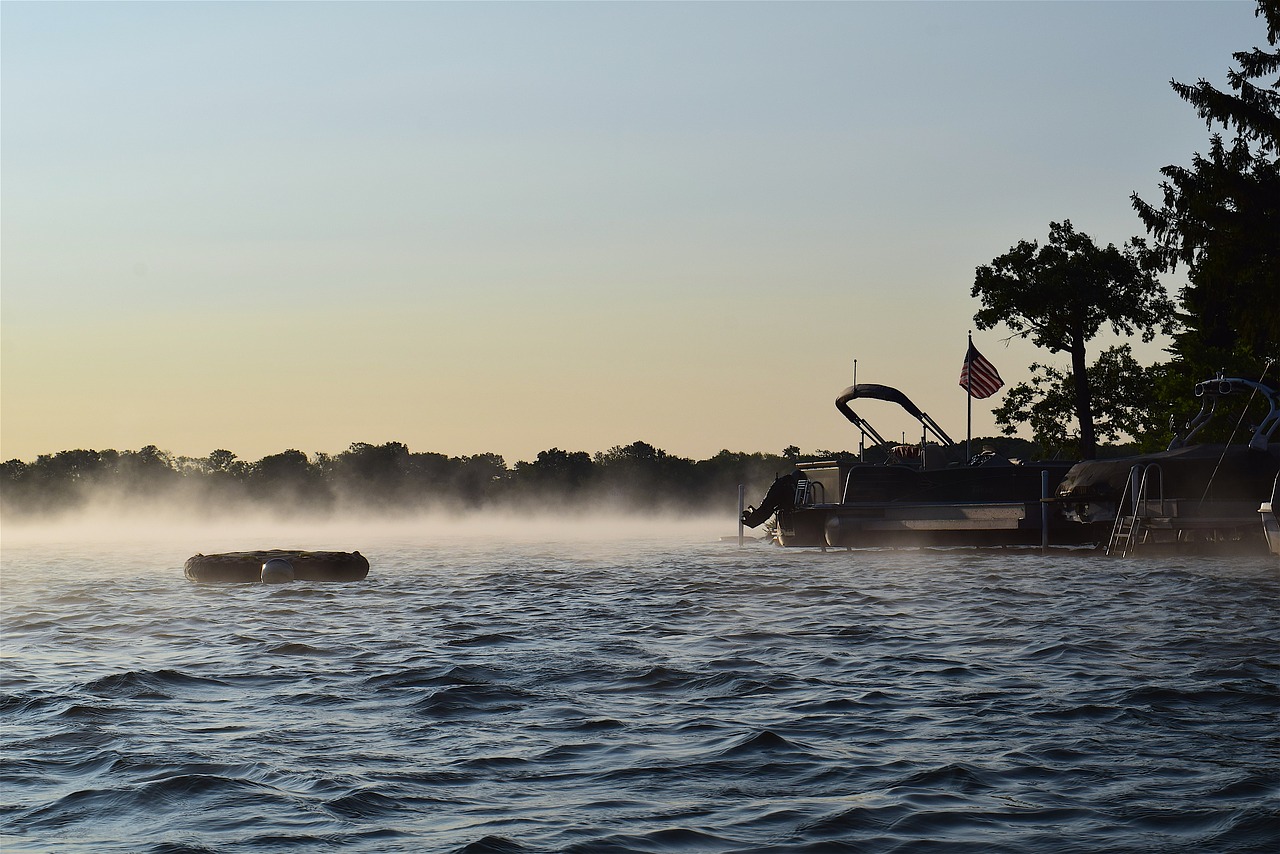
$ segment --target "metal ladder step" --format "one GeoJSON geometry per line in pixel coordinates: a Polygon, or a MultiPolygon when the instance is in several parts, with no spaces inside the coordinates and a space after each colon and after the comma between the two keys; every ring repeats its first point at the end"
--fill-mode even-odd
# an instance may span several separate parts
{"type": "Polygon", "coordinates": [[[1135,546],[1145,543],[1148,530],[1141,517],[1133,516],[1124,516],[1114,529],[1106,550],[1106,555],[1111,556],[1118,552],[1120,556],[1127,556],[1135,546]]]}

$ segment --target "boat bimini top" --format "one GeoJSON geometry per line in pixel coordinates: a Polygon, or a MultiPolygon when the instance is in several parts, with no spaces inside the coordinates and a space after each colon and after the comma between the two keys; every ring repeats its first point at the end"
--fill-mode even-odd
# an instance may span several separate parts
{"type": "Polygon", "coordinates": [[[835,401],[835,405],[842,415],[856,427],[872,437],[879,444],[887,444],[877,431],[864,419],[859,416],[849,407],[848,402],[854,399],[873,399],[896,403],[921,423],[923,429],[932,434],[945,448],[955,448],[956,444],[929,415],[920,410],[904,393],[892,387],[876,384],[858,384],[845,389],[835,401]]]}

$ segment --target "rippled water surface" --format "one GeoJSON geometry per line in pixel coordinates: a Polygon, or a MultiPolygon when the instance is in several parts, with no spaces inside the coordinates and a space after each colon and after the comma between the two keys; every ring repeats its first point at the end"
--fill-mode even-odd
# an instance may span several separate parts
{"type": "Polygon", "coordinates": [[[369,580],[357,584],[197,585],[183,580],[181,564],[189,554],[219,550],[198,538],[117,538],[101,543],[6,540],[3,553],[3,681],[0,685],[0,848],[6,851],[922,851],[1272,851],[1280,847],[1280,564],[1273,560],[1143,559],[991,552],[792,552],[761,544],[723,544],[691,527],[670,534],[627,532],[599,538],[562,530],[508,539],[412,530],[373,532],[358,540],[224,541],[222,550],[295,546],[360,549],[373,564],[369,580]]]}

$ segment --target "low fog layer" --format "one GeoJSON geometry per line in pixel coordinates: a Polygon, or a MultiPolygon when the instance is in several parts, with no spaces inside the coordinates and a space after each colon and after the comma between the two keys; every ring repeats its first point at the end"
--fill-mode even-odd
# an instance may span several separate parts
{"type": "Polygon", "coordinates": [[[204,520],[258,518],[282,520],[388,520],[432,515],[453,516],[495,512],[507,517],[603,514],[621,516],[681,515],[735,515],[739,483],[753,499],[763,494],[776,475],[789,471],[801,457],[793,447],[784,455],[723,452],[708,460],[696,461],[674,456],[641,441],[594,454],[549,449],[533,460],[508,466],[501,456],[490,454],[462,457],[410,452],[402,443],[356,444],[336,455],[289,450],[251,462],[239,460],[234,453],[220,449],[203,458],[175,457],[151,445],[135,452],[77,450],[42,456],[30,463],[12,459],[0,466],[0,505],[6,525],[92,516],[125,518],[186,517],[204,520]]]}
{"type": "Polygon", "coordinates": [[[44,543],[166,542],[185,554],[270,548],[353,551],[376,543],[470,538],[572,543],[648,539],[711,541],[737,531],[738,484],[745,486],[748,502],[758,501],[776,475],[789,471],[799,457],[723,452],[710,460],[696,461],[675,457],[641,442],[594,455],[552,449],[509,468],[498,455],[452,458],[443,455],[412,453],[400,443],[357,444],[337,456],[286,451],[249,464],[227,451],[216,451],[204,458],[176,458],[151,446],[135,452],[77,450],[43,456],[31,463],[6,461],[0,481],[4,547],[44,543]]]}
{"type": "Polygon", "coordinates": [[[92,507],[57,519],[33,518],[14,523],[5,520],[0,546],[7,548],[49,543],[72,544],[148,543],[172,545],[183,558],[192,554],[276,548],[313,550],[366,551],[376,544],[465,540],[570,543],[637,541],[669,541],[708,542],[736,533],[736,515],[684,514],[626,514],[587,511],[551,513],[475,510],[456,513],[430,512],[392,517],[360,516],[311,518],[296,516],[286,519],[261,515],[225,515],[209,518],[177,506],[147,506],[125,513],[118,507],[92,507]]]}
{"type": "MultiPolygon", "coordinates": [[[[509,465],[496,453],[454,458],[442,454],[413,452],[397,441],[378,445],[356,443],[337,455],[286,450],[251,463],[222,448],[200,458],[175,456],[150,445],[137,451],[75,450],[43,455],[31,462],[13,459],[0,464],[0,511],[6,524],[73,517],[89,513],[127,516],[174,510],[203,519],[226,517],[315,518],[349,519],[418,516],[426,512],[450,515],[487,509],[515,515],[613,514],[618,516],[666,514],[723,515],[736,513],[738,485],[745,486],[748,504],[759,500],[777,476],[790,472],[798,462],[854,457],[847,451],[819,450],[805,454],[792,445],[779,454],[723,451],[706,460],[688,460],[639,441],[593,454],[549,448],[534,459],[509,465]]],[[[1005,456],[1023,456],[1030,450],[1022,440],[1005,437],[974,440],[995,445],[1005,456]]],[[[884,461],[888,445],[865,449],[867,462],[884,461]]]]}

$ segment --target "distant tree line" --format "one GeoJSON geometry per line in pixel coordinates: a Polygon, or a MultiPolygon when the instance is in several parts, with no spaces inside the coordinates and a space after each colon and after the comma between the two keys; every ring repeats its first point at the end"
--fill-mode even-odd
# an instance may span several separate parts
{"type": "Polygon", "coordinates": [[[722,451],[710,459],[697,461],[673,455],[642,441],[592,454],[551,448],[509,467],[498,454],[453,457],[438,453],[411,451],[404,443],[354,443],[345,451],[334,455],[289,449],[251,462],[221,448],[204,457],[176,456],[150,445],[136,451],[72,450],[42,455],[31,463],[15,459],[0,464],[0,509],[7,518],[61,513],[105,503],[177,502],[187,508],[212,512],[267,511],[285,515],[367,511],[393,515],[427,510],[464,511],[486,508],[565,510],[597,508],[684,511],[708,509],[733,514],[739,482],[761,493],[776,475],[790,470],[797,459],[771,454],[722,451]]]}
{"type": "MultiPolygon", "coordinates": [[[[551,448],[510,466],[497,454],[451,457],[440,453],[412,452],[404,443],[355,443],[339,454],[311,453],[290,449],[249,462],[222,448],[202,457],[175,456],[150,444],[137,451],[73,450],[41,455],[31,462],[12,459],[0,464],[0,512],[8,519],[70,513],[102,505],[135,506],[167,505],[204,513],[267,512],[279,516],[372,513],[391,516],[427,511],[463,512],[489,508],[529,511],[709,512],[734,517],[739,483],[746,487],[748,503],[757,503],[775,477],[791,471],[798,462],[837,459],[851,462],[857,455],[846,451],[818,450],[807,455],[791,445],[780,454],[721,451],[709,459],[695,460],[670,454],[641,440],[592,454],[551,448]]],[[[1000,437],[975,440],[1011,457],[1034,458],[1038,449],[1023,439],[1000,437]]],[[[887,460],[889,445],[866,448],[862,457],[871,464],[887,460]]]]}

